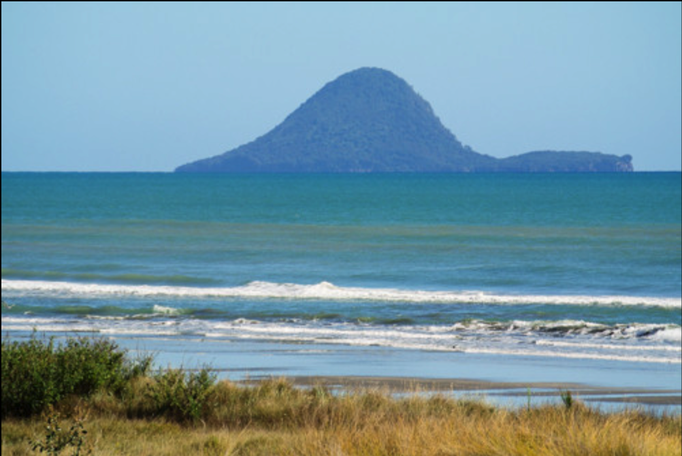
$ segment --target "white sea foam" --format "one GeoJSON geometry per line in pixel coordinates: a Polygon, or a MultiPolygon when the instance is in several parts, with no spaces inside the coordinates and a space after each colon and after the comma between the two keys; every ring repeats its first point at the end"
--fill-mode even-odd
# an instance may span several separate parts
{"type": "MultiPolygon", "coordinates": [[[[481,322],[474,322],[462,328],[431,326],[392,326],[348,323],[288,322],[261,321],[241,318],[230,321],[202,320],[198,319],[129,320],[49,318],[33,318],[25,316],[2,316],[3,331],[30,331],[34,329],[47,332],[88,332],[127,337],[202,337],[225,340],[254,340],[281,343],[369,347],[383,347],[395,349],[441,351],[452,351],[461,353],[605,360],[656,363],[680,363],[682,351],[672,338],[655,337],[660,333],[679,334],[680,328],[676,325],[661,329],[649,336],[624,338],[601,333],[575,334],[537,331],[533,329],[547,323],[517,321],[507,329],[501,330],[481,322]],[[557,338],[562,333],[566,338],[557,338]]],[[[561,325],[576,323],[568,320],[561,325]]],[[[588,326],[590,322],[577,322],[588,326]]]]}
{"type": "MultiPolygon", "coordinates": [[[[537,333],[546,333],[561,336],[586,336],[616,340],[639,339],[637,338],[662,341],[679,341],[682,329],[679,325],[671,324],[650,324],[634,323],[609,325],[581,320],[537,321],[529,321],[517,320],[510,322],[492,322],[477,320],[473,320],[465,323],[459,321],[449,328],[454,331],[484,332],[500,332],[524,334],[537,333]]],[[[432,331],[447,331],[448,327],[434,326],[432,331]]]]}
{"type": "Polygon", "coordinates": [[[45,317],[20,316],[2,315],[2,325],[4,330],[6,325],[19,324],[26,324],[41,325],[52,324],[65,323],[72,320],[65,319],[61,319],[45,317]]]}
{"type": "Polygon", "coordinates": [[[103,334],[114,335],[140,335],[169,336],[177,336],[178,334],[173,331],[163,330],[159,330],[149,331],[148,329],[138,328],[109,328],[98,331],[103,334]]]}
{"type": "Polygon", "coordinates": [[[153,307],[153,311],[155,314],[172,315],[177,315],[183,312],[179,309],[167,306],[155,305],[153,307]]]}
{"type": "Polygon", "coordinates": [[[11,296],[92,297],[182,297],[208,298],[213,297],[264,299],[311,299],[341,301],[371,301],[386,302],[487,304],[511,305],[538,304],[615,306],[619,305],[640,306],[652,306],[670,308],[682,308],[682,298],[674,297],[608,296],[570,295],[524,295],[498,294],[476,291],[434,291],[379,288],[339,287],[327,282],[309,285],[255,281],[242,286],[215,288],[138,285],[93,284],[41,281],[8,280],[2,279],[2,293],[11,296]]]}
{"type": "Polygon", "coordinates": [[[635,345],[629,345],[623,344],[619,345],[611,344],[586,343],[582,342],[569,342],[550,340],[538,340],[535,344],[540,345],[556,347],[565,347],[573,349],[579,349],[592,348],[602,350],[635,351],[665,351],[681,353],[682,351],[682,347],[678,346],[659,345],[657,346],[635,345]]]}
{"type": "MultiPolygon", "coordinates": [[[[506,355],[514,356],[604,360],[653,363],[681,363],[679,352],[668,355],[668,347],[662,347],[661,352],[657,354],[644,350],[640,352],[630,350],[631,347],[601,346],[593,344],[566,346],[547,346],[520,343],[512,338],[492,340],[466,340],[438,337],[429,337],[425,335],[406,332],[398,335],[382,331],[315,330],[299,328],[278,328],[268,325],[257,331],[236,331],[232,337],[244,340],[258,340],[287,341],[299,343],[343,345],[370,347],[374,346],[401,349],[437,351],[451,351],[472,354],[506,355]]],[[[214,338],[218,334],[213,333],[214,338]]]]}
{"type": "Polygon", "coordinates": [[[682,341],[682,327],[671,327],[658,332],[650,337],[650,338],[659,340],[677,342],[679,345],[682,341]]]}
{"type": "Polygon", "coordinates": [[[71,333],[84,332],[88,333],[99,332],[98,330],[90,325],[84,324],[73,324],[67,325],[58,323],[38,325],[33,322],[21,323],[7,324],[3,317],[2,326],[4,332],[11,331],[33,332],[35,330],[48,333],[55,332],[66,332],[71,333]]]}

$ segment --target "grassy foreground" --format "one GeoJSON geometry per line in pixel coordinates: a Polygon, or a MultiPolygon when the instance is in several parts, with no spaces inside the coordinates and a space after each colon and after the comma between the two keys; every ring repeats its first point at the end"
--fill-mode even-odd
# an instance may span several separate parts
{"type": "Polygon", "coordinates": [[[209,371],[189,372],[171,369],[153,373],[149,357],[132,362],[111,342],[93,339],[73,339],[62,345],[35,338],[25,343],[2,341],[2,455],[64,454],[70,455],[484,455],[681,455],[682,423],[680,415],[657,417],[635,411],[604,414],[567,399],[563,405],[514,410],[492,407],[481,402],[463,401],[438,395],[426,397],[414,394],[399,399],[382,390],[356,390],[334,394],[322,387],[300,389],[283,379],[271,379],[250,387],[217,381],[209,371]]]}

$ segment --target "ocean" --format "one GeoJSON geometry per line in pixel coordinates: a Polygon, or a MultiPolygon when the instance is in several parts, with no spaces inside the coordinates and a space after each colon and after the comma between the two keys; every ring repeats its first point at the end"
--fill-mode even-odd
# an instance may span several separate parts
{"type": "Polygon", "coordinates": [[[160,364],[188,367],[212,365],[221,376],[237,379],[265,375],[377,375],[527,381],[575,381],[618,387],[680,388],[681,354],[682,225],[680,172],[607,174],[276,174],[231,175],[152,173],[2,173],[2,338],[23,339],[36,332],[50,336],[95,335],[110,338],[133,352],[154,352],[160,364]]]}

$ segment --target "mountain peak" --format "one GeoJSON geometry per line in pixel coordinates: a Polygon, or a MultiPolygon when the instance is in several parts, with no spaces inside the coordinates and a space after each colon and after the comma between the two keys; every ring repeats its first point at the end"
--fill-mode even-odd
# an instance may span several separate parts
{"type": "Polygon", "coordinates": [[[500,160],[477,153],[460,143],[435,115],[429,103],[416,93],[406,81],[387,70],[373,67],[363,67],[344,74],[325,85],[271,131],[251,142],[217,156],[180,166],[176,171],[185,172],[452,172],[497,171],[500,165],[500,160]]]}

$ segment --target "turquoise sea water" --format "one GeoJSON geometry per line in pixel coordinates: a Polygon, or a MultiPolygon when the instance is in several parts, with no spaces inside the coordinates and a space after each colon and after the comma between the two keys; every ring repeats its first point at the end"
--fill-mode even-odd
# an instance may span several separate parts
{"type": "Polygon", "coordinates": [[[478,359],[481,373],[495,356],[521,365],[574,366],[633,366],[639,371],[663,370],[679,389],[681,303],[681,173],[583,174],[327,175],[197,175],[175,174],[2,173],[2,261],[2,336],[23,337],[34,328],[51,334],[94,332],[138,347],[144,341],[163,353],[162,340],[186,361],[209,351],[208,361],[238,368],[232,362],[248,363],[241,355],[267,346],[273,355],[261,363],[274,371],[292,369],[291,363],[305,363],[305,372],[324,374],[332,364],[338,373],[355,373],[378,353],[398,351],[407,358],[439,357],[430,372],[416,372],[418,364],[401,364],[395,375],[463,375],[446,370],[448,363],[463,365],[478,359]],[[275,356],[278,350],[294,358],[275,356]],[[212,348],[198,348],[198,340],[212,348]]]}

